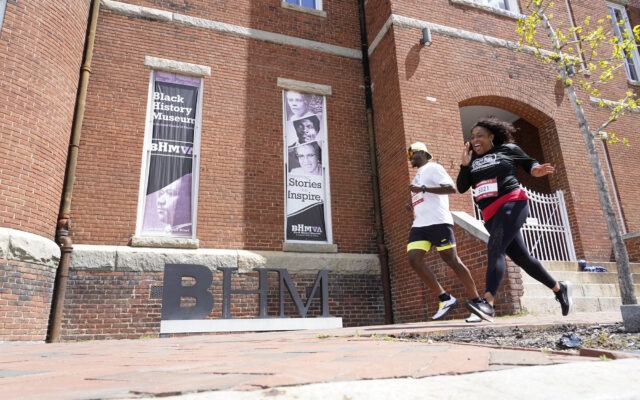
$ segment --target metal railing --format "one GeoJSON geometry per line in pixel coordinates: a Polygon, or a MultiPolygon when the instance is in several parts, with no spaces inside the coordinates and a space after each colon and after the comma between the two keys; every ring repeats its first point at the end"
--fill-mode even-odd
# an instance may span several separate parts
{"type": "MultiPolygon", "coordinates": [[[[540,260],[555,261],[577,261],[563,192],[559,190],[551,194],[541,194],[521,186],[529,198],[530,214],[521,230],[525,243],[533,256],[540,260]]],[[[478,208],[474,206],[476,219],[483,220],[478,208]]]]}

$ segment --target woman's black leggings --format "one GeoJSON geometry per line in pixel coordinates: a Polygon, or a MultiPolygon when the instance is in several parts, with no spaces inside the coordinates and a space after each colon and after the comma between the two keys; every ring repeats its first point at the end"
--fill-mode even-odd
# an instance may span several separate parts
{"type": "Polygon", "coordinates": [[[504,276],[506,267],[505,254],[529,275],[547,287],[552,288],[556,285],[556,281],[544,268],[540,262],[530,254],[524,242],[520,229],[525,222],[529,212],[529,205],[527,200],[510,201],[503,205],[489,221],[485,222],[485,226],[490,235],[488,243],[488,263],[486,275],[486,291],[491,293],[495,297],[499,286],[504,276]]]}

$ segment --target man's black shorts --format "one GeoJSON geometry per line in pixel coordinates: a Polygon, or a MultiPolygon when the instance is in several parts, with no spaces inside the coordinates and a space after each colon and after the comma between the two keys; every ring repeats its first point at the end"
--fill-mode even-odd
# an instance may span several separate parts
{"type": "Polygon", "coordinates": [[[409,234],[409,242],[407,246],[407,251],[419,249],[420,250],[429,251],[432,245],[435,246],[438,251],[440,251],[455,247],[455,239],[452,225],[448,224],[437,224],[423,227],[412,227],[409,234]]]}

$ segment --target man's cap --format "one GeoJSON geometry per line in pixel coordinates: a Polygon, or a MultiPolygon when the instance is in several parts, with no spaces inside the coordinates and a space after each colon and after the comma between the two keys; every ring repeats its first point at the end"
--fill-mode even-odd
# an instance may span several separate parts
{"type": "Polygon", "coordinates": [[[417,143],[413,143],[409,148],[409,151],[417,152],[418,151],[422,151],[426,153],[427,155],[427,159],[431,159],[432,155],[428,152],[427,146],[422,142],[415,142],[417,143]]]}

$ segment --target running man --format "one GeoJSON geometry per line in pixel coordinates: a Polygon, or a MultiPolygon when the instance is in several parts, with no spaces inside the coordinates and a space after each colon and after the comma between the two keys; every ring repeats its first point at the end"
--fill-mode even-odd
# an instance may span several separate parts
{"type": "MultiPolygon", "coordinates": [[[[410,190],[412,194],[412,202],[410,206],[414,213],[414,221],[410,231],[407,249],[409,263],[413,269],[425,283],[431,292],[438,295],[439,305],[437,312],[432,316],[433,321],[444,318],[458,303],[456,298],[445,291],[436,278],[435,274],[427,265],[424,259],[427,252],[434,246],[442,259],[456,274],[461,280],[470,299],[480,299],[479,295],[469,270],[462,262],[457,254],[453,226],[453,218],[449,209],[449,194],[456,193],[454,182],[441,165],[435,162],[429,162],[432,158],[425,144],[420,141],[411,145],[408,150],[408,158],[413,168],[419,168],[410,186],[410,190]]],[[[471,317],[467,322],[479,322],[478,318],[471,317]]]]}

